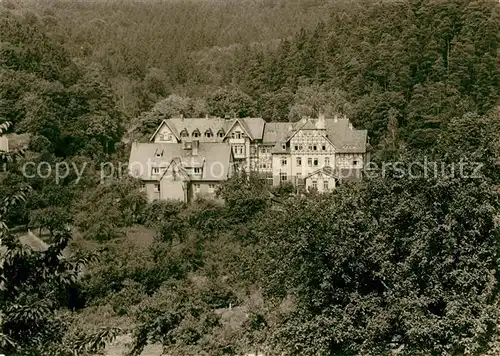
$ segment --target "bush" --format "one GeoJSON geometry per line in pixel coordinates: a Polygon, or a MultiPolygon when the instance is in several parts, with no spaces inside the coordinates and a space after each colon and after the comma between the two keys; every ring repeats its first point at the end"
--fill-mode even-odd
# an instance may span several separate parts
{"type": "Polygon", "coordinates": [[[227,223],[224,215],[225,211],[221,204],[215,201],[211,200],[198,199],[193,203],[184,211],[183,215],[189,227],[197,230],[206,236],[209,237],[215,236],[227,228],[227,223]]]}
{"type": "Polygon", "coordinates": [[[128,227],[140,222],[144,214],[144,210],[147,205],[147,200],[145,194],[139,191],[140,182],[127,178],[115,181],[108,185],[100,185],[85,194],[83,198],[76,207],[75,225],[81,230],[86,238],[95,239],[99,241],[105,241],[122,235],[120,228],[128,227]]]}
{"type": "Polygon", "coordinates": [[[155,200],[147,205],[144,210],[141,218],[145,225],[152,227],[155,226],[164,221],[167,221],[171,218],[176,216],[180,214],[183,209],[187,206],[182,202],[171,200],[155,200]]]}

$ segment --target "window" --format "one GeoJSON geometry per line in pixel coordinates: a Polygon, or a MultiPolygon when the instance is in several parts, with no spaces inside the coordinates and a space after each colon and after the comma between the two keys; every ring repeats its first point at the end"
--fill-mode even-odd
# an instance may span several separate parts
{"type": "Polygon", "coordinates": [[[224,131],[220,130],[218,133],[218,137],[223,138],[225,134],[224,135],[224,131]]]}
{"type": "Polygon", "coordinates": [[[316,181],[312,181],[312,188],[317,189],[318,187],[318,182],[316,181]]]}
{"type": "Polygon", "coordinates": [[[315,144],[313,147],[314,152],[315,151],[317,150],[317,146],[315,144]]]}
{"type": "Polygon", "coordinates": [[[181,137],[189,137],[189,134],[188,133],[185,129],[181,131],[180,136],[181,137]]]}
{"type": "Polygon", "coordinates": [[[311,167],[312,167],[312,158],[308,158],[308,166],[311,167]]]}
{"type": "Polygon", "coordinates": [[[329,188],[329,183],[326,179],[323,183],[323,186],[324,190],[328,190],[329,188]]]}
{"type": "Polygon", "coordinates": [[[210,138],[213,136],[212,132],[209,130],[208,129],[205,133],[205,137],[210,138]]]}
{"type": "Polygon", "coordinates": [[[237,139],[241,139],[242,137],[242,133],[238,131],[239,132],[234,132],[232,136],[233,138],[237,139]]]}
{"type": "Polygon", "coordinates": [[[235,145],[234,147],[233,145],[234,152],[235,154],[242,155],[244,154],[244,146],[240,145],[235,145]]]}
{"type": "Polygon", "coordinates": [[[214,193],[215,191],[215,184],[209,184],[208,189],[209,187],[209,191],[210,193],[214,193]]]}
{"type": "Polygon", "coordinates": [[[154,192],[155,192],[159,193],[160,191],[160,184],[155,184],[154,187],[154,192]]]}
{"type": "Polygon", "coordinates": [[[322,147],[323,152],[324,151],[326,150],[326,146],[324,144],[322,147]]]}
{"type": "Polygon", "coordinates": [[[280,172],[280,181],[287,181],[287,173],[285,172],[280,172]]]}
{"type": "Polygon", "coordinates": [[[194,184],[195,191],[198,192],[199,192],[201,188],[200,185],[201,184],[194,184]]]}
{"type": "Polygon", "coordinates": [[[354,166],[356,166],[358,162],[357,160],[354,160],[353,163],[354,166]]]}
{"type": "Polygon", "coordinates": [[[312,146],[310,144],[308,147],[308,150],[312,151],[310,150],[312,150],[312,146]]]}
{"type": "Polygon", "coordinates": [[[197,130],[195,130],[192,135],[192,136],[196,138],[200,136],[200,132],[197,130]]]}
{"type": "Polygon", "coordinates": [[[286,166],[287,164],[287,159],[288,158],[285,157],[281,158],[281,164],[282,166],[286,166]]]}
{"type": "Polygon", "coordinates": [[[296,166],[300,167],[302,164],[302,162],[301,157],[297,157],[296,160],[296,166]]]}
{"type": "Polygon", "coordinates": [[[298,151],[299,147],[300,146],[295,145],[297,146],[294,147],[295,151],[298,151]]]}
{"type": "Polygon", "coordinates": [[[282,144],[282,149],[285,150],[286,150],[286,144],[282,144]]]}
{"type": "Polygon", "coordinates": [[[201,172],[201,168],[197,167],[194,168],[194,173],[196,174],[200,174],[201,172]]]}
{"type": "Polygon", "coordinates": [[[297,184],[299,185],[303,185],[302,173],[301,175],[301,173],[297,173],[296,176],[297,180],[297,184]]]}
{"type": "Polygon", "coordinates": [[[172,139],[172,135],[169,133],[164,133],[160,134],[160,140],[165,141],[170,141],[172,139]]]}
{"type": "Polygon", "coordinates": [[[316,167],[319,165],[319,159],[318,158],[314,158],[313,164],[315,168],[316,167]]]}
{"type": "Polygon", "coordinates": [[[299,145],[299,150],[303,150],[303,146],[301,145],[299,145]]]}
{"type": "Polygon", "coordinates": [[[329,157],[325,157],[325,166],[330,166],[330,158],[329,157]]]}
{"type": "Polygon", "coordinates": [[[159,174],[160,170],[158,167],[153,167],[152,169],[152,173],[155,174],[159,174]]]}
{"type": "Polygon", "coordinates": [[[156,157],[162,157],[163,155],[163,151],[156,151],[156,157]]]}
{"type": "Polygon", "coordinates": [[[140,191],[143,192],[145,191],[146,187],[146,186],[143,182],[140,187],[140,191]]]}

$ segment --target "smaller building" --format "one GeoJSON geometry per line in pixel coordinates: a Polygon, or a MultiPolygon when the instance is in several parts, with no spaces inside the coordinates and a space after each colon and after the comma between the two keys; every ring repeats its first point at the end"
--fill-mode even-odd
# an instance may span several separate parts
{"type": "Polygon", "coordinates": [[[230,144],[218,142],[201,142],[194,140],[190,142],[170,143],[163,143],[153,142],[143,143],[133,142],[129,163],[129,172],[131,176],[142,180],[144,189],[150,202],[157,199],[165,200],[170,199],[189,202],[199,197],[214,198],[218,186],[233,174],[233,154],[230,144]]]}
{"type": "Polygon", "coordinates": [[[316,190],[321,193],[330,191],[336,187],[338,183],[338,177],[334,169],[328,166],[317,170],[309,174],[304,178],[304,182],[299,182],[299,187],[304,187],[307,191],[316,190]]]}

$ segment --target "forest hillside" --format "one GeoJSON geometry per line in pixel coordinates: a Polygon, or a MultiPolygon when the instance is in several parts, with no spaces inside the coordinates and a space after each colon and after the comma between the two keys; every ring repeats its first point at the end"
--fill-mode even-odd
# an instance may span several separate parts
{"type": "Polygon", "coordinates": [[[0,151],[0,234],[3,247],[0,268],[0,352],[9,355],[92,355],[100,353],[111,340],[131,338],[130,352],[134,356],[159,345],[167,355],[239,355],[251,352],[292,355],[499,355],[500,182],[500,4],[493,0],[376,0],[134,1],[4,0],[0,2],[0,134],[12,143],[10,152],[0,151]],[[367,174],[362,182],[343,185],[327,195],[312,191],[299,196],[289,184],[271,188],[252,174],[236,174],[216,192],[225,203],[201,199],[191,204],[168,201],[148,202],[138,183],[119,168],[111,172],[103,168],[128,162],[131,140],[148,138],[165,117],[256,116],[269,121],[295,122],[304,116],[316,117],[319,113],[348,115],[356,128],[369,130],[372,161],[384,169],[367,174]],[[45,251],[34,251],[18,240],[29,229],[49,245],[45,251]]]}

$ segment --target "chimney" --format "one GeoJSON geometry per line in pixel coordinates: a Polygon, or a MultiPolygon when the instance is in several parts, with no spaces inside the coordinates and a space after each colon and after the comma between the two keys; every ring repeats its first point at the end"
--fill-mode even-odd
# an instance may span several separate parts
{"type": "Polygon", "coordinates": [[[181,112],[180,116],[182,123],[184,120],[184,116],[181,112]]]}
{"type": "Polygon", "coordinates": [[[192,156],[196,156],[198,155],[199,147],[199,140],[193,140],[192,143],[192,156]]]}
{"type": "Polygon", "coordinates": [[[338,117],[336,113],[334,116],[334,122],[337,123],[338,121],[338,117]]]}
{"type": "Polygon", "coordinates": [[[9,151],[8,138],[5,136],[0,136],[0,151],[10,152],[9,151]]]}
{"type": "Polygon", "coordinates": [[[229,120],[231,118],[229,114],[226,114],[225,117],[226,120],[229,120]]]}
{"type": "Polygon", "coordinates": [[[326,127],[325,117],[323,113],[321,111],[318,116],[318,118],[316,126],[317,129],[325,129],[326,127]]]}

